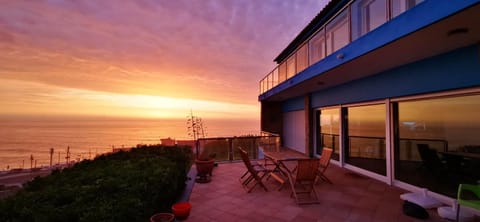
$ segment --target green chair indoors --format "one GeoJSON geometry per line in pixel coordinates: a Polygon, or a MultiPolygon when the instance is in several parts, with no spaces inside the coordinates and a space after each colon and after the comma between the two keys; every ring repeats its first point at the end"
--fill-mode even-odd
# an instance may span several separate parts
{"type": "Polygon", "coordinates": [[[480,185],[463,184],[459,184],[457,195],[457,206],[456,221],[459,221],[460,211],[460,206],[464,206],[480,210],[480,185]]]}

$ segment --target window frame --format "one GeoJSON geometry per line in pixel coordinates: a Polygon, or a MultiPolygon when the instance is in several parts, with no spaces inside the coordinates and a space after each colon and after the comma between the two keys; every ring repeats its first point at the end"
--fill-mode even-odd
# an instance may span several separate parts
{"type": "Polygon", "coordinates": [[[325,40],[326,56],[330,55],[349,44],[351,42],[350,13],[351,15],[350,10],[349,11],[348,8],[342,11],[338,14],[336,16],[333,20],[329,21],[325,26],[325,40]],[[347,38],[347,44],[346,44],[342,46],[337,49],[333,49],[335,48],[335,36],[334,32],[342,28],[346,25],[347,32],[348,32],[346,36],[347,38]]]}

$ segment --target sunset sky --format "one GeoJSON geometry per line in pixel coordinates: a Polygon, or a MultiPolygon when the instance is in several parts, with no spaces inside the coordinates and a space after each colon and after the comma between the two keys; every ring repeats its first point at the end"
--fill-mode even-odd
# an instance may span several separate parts
{"type": "Polygon", "coordinates": [[[34,115],[51,116],[68,115],[81,116],[184,118],[191,109],[198,115],[205,117],[228,118],[259,118],[258,81],[276,66],[272,60],[323,7],[326,0],[150,0],[125,1],[107,0],[76,1],[48,0],[28,1],[4,0],[0,4],[0,116],[30,116],[34,115]]]}

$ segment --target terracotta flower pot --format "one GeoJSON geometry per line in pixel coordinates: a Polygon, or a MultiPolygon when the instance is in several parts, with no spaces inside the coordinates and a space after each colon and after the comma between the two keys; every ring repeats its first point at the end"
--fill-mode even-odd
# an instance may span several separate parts
{"type": "Polygon", "coordinates": [[[175,217],[174,214],[168,213],[158,213],[150,217],[150,222],[170,222],[174,221],[175,217]]]}
{"type": "Polygon", "coordinates": [[[196,163],[197,169],[197,174],[203,175],[207,175],[207,174],[211,176],[212,175],[212,171],[214,166],[214,159],[204,160],[199,160],[197,159],[195,163],[196,163]]]}
{"type": "Polygon", "coordinates": [[[205,183],[210,182],[212,174],[212,171],[214,167],[215,160],[213,159],[205,160],[201,160],[197,159],[195,162],[197,171],[197,175],[196,182],[203,183],[205,183]]]}
{"type": "Polygon", "coordinates": [[[177,203],[172,206],[172,211],[175,216],[175,218],[179,220],[183,220],[187,219],[190,213],[191,209],[191,204],[187,202],[179,202],[181,203],[177,203]]]}

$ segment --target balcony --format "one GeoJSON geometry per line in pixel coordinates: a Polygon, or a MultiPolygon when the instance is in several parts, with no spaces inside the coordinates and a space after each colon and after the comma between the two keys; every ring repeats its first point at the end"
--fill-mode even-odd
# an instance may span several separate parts
{"type": "MultiPolygon", "coordinates": [[[[233,162],[231,163],[223,163],[214,169],[212,181],[206,184],[195,183],[189,200],[192,205],[192,211],[187,221],[194,221],[198,222],[207,221],[303,221],[417,221],[402,213],[402,200],[398,197],[406,191],[363,176],[331,164],[326,174],[334,184],[322,183],[315,186],[320,200],[320,204],[298,206],[290,195],[290,188],[284,187],[281,191],[277,191],[278,184],[272,178],[266,182],[269,192],[265,191],[259,187],[255,188],[251,193],[246,193],[238,180],[245,171],[245,167],[242,162],[233,162]]],[[[430,217],[429,221],[446,221],[438,216],[436,210],[428,210],[430,217]]]]}
{"type": "Polygon", "coordinates": [[[328,17],[332,12],[322,11],[290,44],[275,60],[279,65],[259,81],[259,101],[280,101],[340,85],[347,82],[360,79],[457,49],[478,43],[478,34],[479,30],[472,19],[478,12],[478,1],[460,1],[453,4],[449,1],[431,1],[377,0],[373,1],[357,0],[352,0],[336,12],[334,16],[328,17]],[[458,27],[464,27],[467,32],[460,39],[455,33],[460,32],[458,27]],[[365,4],[367,1],[375,5],[365,4]]]}
{"type": "Polygon", "coordinates": [[[351,42],[413,7],[424,0],[411,1],[401,0],[375,0],[371,1],[359,0],[353,0],[348,2],[343,8],[332,17],[328,19],[329,9],[333,7],[335,2],[331,3],[315,18],[275,60],[280,64],[260,81],[260,95],[299,73],[308,67],[323,59],[334,52],[347,45],[351,42]],[[310,30],[311,26],[315,26],[318,22],[322,23],[323,20],[324,24],[317,30],[310,30]],[[311,33],[315,33],[312,35],[305,38],[304,33],[311,33]],[[295,49],[291,49],[295,46],[295,49]]]}
{"type": "Polygon", "coordinates": [[[247,151],[252,159],[257,158],[258,150],[259,146],[265,150],[277,150],[280,146],[280,136],[266,132],[261,132],[261,136],[250,136],[228,137],[204,138],[198,139],[196,143],[195,153],[197,158],[203,155],[215,154],[215,160],[219,162],[230,161],[235,161],[242,160],[236,147],[241,147],[247,151]]]}

